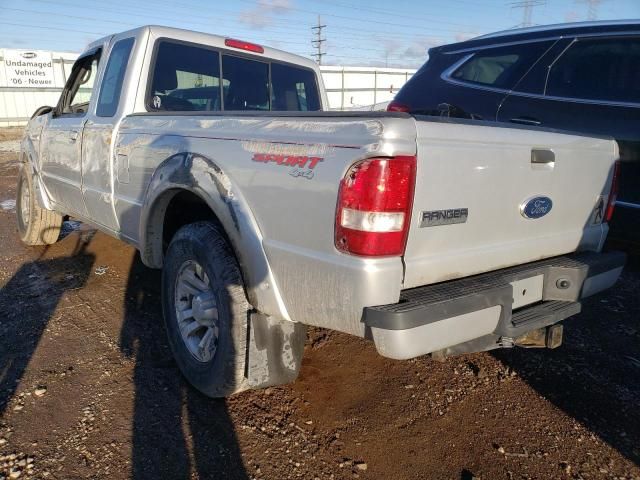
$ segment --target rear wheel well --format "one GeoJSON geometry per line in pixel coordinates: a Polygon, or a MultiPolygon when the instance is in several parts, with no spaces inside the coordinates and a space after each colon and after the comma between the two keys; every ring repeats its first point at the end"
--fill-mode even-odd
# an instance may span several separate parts
{"type": "Polygon", "coordinates": [[[206,202],[199,196],[187,190],[183,190],[175,193],[168,202],[164,215],[162,226],[162,255],[164,256],[171,240],[177,231],[182,227],[189,224],[201,221],[211,221],[220,225],[220,223],[217,217],[206,202]]]}

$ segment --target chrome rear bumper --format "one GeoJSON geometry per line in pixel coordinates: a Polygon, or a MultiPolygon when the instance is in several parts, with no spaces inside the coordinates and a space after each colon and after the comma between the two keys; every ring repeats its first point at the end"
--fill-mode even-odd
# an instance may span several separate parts
{"type": "Polygon", "coordinates": [[[603,253],[580,253],[548,259],[466,278],[403,291],[399,303],[365,308],[363,318],[378,351],[383,356],[396,359],[407,359],[442,350],[449,354],[484,350],[512,345],[514,339],[532,330],[552,325],[580,312],[581,308],[580,300],[610,287],[619,279],[627,256],[619,252],[603,253]],[[526,305],[514,310],[513,305],[523,304],[522,298],[526,298],[526,305]],[[529,285],[540,290],[533,293],[526,291],[529,285]]]}

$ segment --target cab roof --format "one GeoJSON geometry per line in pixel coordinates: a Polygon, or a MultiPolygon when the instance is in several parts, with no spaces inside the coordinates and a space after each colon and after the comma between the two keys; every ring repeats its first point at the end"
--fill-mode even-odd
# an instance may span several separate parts
{"type": "MultiPolygon", "coordinates": [[[[157,38],[165,37],[171,39],[188,42],[197,43],[233,51],[236,50],[232,47],[225,45],[225,40],[232,39],[252,43],[251,39],[232,37],[228,37],[207,33],[177,28],[158,25],[145,25],[124,32],[104,37],[91,43],[88,48],[99,45],[104,43],[114,36],[118,35],[127,34],[137,37],[147,34],[151,34],[157,38]]],[[[254,55],[258,58],[273,59],[303,66],[316,70],[318,65],[311,59],[284,51],[259,44],[264,50],[263,54],[244,50],[237,50],[249,55],[254,55]]]]}

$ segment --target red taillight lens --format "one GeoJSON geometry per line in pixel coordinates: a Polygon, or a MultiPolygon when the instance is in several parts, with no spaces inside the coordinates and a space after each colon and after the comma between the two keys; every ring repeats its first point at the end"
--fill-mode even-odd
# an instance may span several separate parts
{"type": "Polygon", "coordinates": [[[620,165],[620,161],[616,161],[614,165],[612,179],[611,187],[607,203],[605,218],[604,222],[609,222],[613,215],[617,198],[619,183],[620,165]]]}
{"type": "Polygon", "coordinates": [[[400,156],[392,158],[380,158],[364,160],[351,167],[341,182],[336,213],[335,244],[338,250],[355,255],[370,256],[396,256],[404,254],[410,222],[416,171],[416,157],[400,156]]]}
{"type": "Polygon", "coordinates": [[[411,108],[407,105],[397,102],[393,101],[388,104],[387,109],[388,112],[409,112],[411,108]]]}
{"type": "Polygon", "coordinates": [[[257,53],[264,53],[264,49],[262,46],[255,44],[239,40],[231,39],[225,39],[225,45],[229,47],[236,48],[257,53]]]}

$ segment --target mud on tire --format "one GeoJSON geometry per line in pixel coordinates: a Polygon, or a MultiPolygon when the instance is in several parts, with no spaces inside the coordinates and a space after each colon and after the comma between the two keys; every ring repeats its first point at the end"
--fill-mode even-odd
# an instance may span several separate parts
{"type": "Polygon", "coordinates": [[[36,198],[30,169],[27,164],[23,164],[20,170],[18,177],[16,200],[16,214],[19,234],[22,241],[28,245],[42,245],[53,244],[58,240],[63,220],[63,216],[55,212],[40,207],[36,198]]]}
{"type": "Polygon", "coordinates": [[[165,324],[170,345],[177,363],[183,374],[192,385],[205,394],[212,397],[224,397],[249,388],[245,375],[248,319],[251,308],[246,297],[242,278],[238,263],[220,227],[210,222],[199,222],[182,227],[174,236],[166,253],[162,276],[162,301],[165,324]],[[215,342],[205,349],[198,348],[206,336],[209,328],[214,330],[216,338],[215,342]]]}

